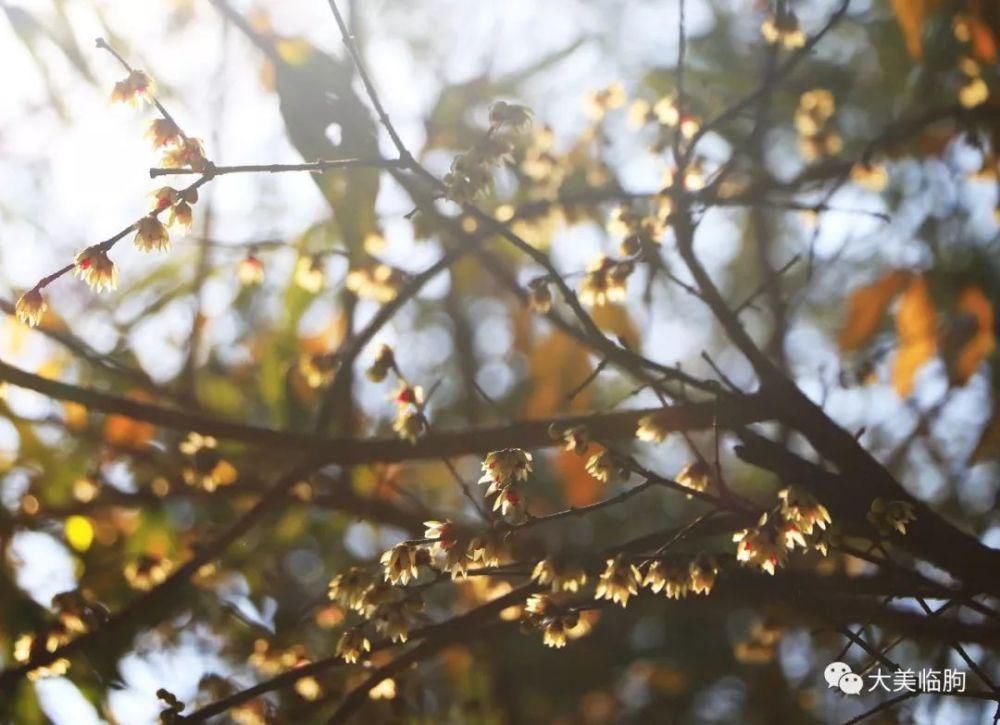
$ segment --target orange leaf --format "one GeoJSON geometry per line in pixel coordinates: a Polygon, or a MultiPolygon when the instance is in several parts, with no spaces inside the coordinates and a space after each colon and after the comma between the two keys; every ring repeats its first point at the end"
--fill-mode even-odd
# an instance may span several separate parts
{"type": "Polygon", "coordinates": [[[615,303],[610,303],[593,308],[591,315],[595,322],[601,329],[611,333],[625,341],[628,346],[634,349],[639,344],[639,334],[626,308],[622,305],[615,303]]]}
{"type": "Polygon", "coordinates": [[[896,324],[899,340],[899,345],[892,371],[892,382],[900,397],[908,397],[912,391],[916,374],[923,365],[937,353],[937,318],[925,279],[921,277],[914,277],[902,295],[896,314],[896,324]]]}
{"type": "MultiPolygon", "coordinates": [[[[978,60],[986,64],[994,64],[997,60],[997,53],[996,29],[997,18],[995,14],[993,18],[994,27],[989,25],[989,12],[983,8],[983,0],[973,0],[969,6],[971,17],[967,18],[973,55],[978,60]]],[[[986,0],[986,2],[995,3],[995,0],[986,0]]]]}
{"type": "Polygon", "coordinates": [[[600,488],[600,483],[586,471],[585,464],[588,455],[594,452],[592,445],[587,455],[578,455],[571,451],[560,450],[555,459],[553,465],[562,483],[566,500],[571,507],[581,507],[597,502],[600,488]]]}
{"type": "MultiPolygon", "coordinates": [[[[156,433],[156,428],[153,424],[118,415],[110,415],[105,419],[104,432],[104,440],[108,443],[119,447],[137,449],[145,448],[156,433]]],[[[141,391],[135,391],[128,396],[132,399],[142,402],[151,402],[152,398],[147,394],[141,391]]]]}
{"type": "Polygon", "coordinates": [[[844,324],[838,336],[839,347],[844,351],[856,350],[867,342],[877,330],[883,319],[886,311],[893,298],[910,278],[910,274],[902,270],[893,270],[870,284],[853,290],[847,299],[844,324]]]}
{"type": "Polygon", "coordinates": [[[559,412],[580,412],[588,409],[589,389],[584,389],[570,401],[567,396],[592,372],[587,352],[577,342],[561,331],[555,330],[533,348],[530,354],[530,367],[532,372],[533,390],[525,405],[525,415],[530,418],[543,418],[550,417],[559,412]]]}
{"type": "Polygon", "coordinates": [[[991,302],[978,287],[970,287],[963,289],[958,298],[957,308],[960,313],[974,317],[976,321],[976,333],[960,350],[954,364],[953,375],[956,382],[964,385],[975,372],[979,366],[996,348],[996,341],[994,329],[994,312],[991,302]]]}
{"type": "Polygon", "coordinates": [[[923,27],[928,13],[940,4],[941,0],[891,0],[891,4],[904,38],[907,50],[912,59],[918,59],[922,57],[923,51],[923,27]]]}

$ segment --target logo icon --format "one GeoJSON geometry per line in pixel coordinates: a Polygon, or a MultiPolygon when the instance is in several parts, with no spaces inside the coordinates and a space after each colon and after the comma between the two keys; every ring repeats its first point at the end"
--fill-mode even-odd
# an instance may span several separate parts
{"type": "Polygon", "coordinates": [[[839,688],[844,694],[853,695],[858,695],[862,690],[864,682],[863,678],[859,674],[854,674],[849,664],[842,662],[833,662],[828,664],[824,671],[824,678],[828,684],[829,688],[839,688]]]}

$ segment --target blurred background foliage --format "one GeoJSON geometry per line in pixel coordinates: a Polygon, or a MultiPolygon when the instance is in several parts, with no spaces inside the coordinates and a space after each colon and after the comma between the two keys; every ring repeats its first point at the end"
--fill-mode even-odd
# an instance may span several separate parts
{"type": "MultiPolygon", "coordinates": [[[[164,257],[115,252],[122,280],[117,292],[95,296],[70,278],[52,285],[41,331],[24,328],[11,316],[16,296],[142,211],[154,158],[142,138],[142,113],[105,106],[120,67],[91,46],[98,35],[158,80],[162,100],[219,165],[376,156],[392,151],[365,104],[325,3],[311,0],[227,4],[213,0],[5,0],[0,45],[7,86],[0,109],[0,291],[0,356],[24,369],[136,399],[176,405],[276,428],[309,431],[340,344],[452,244],[390,175],[374,171],[220,177],[201,191],[193,229],[164,257]]],[[[713,129],[699,145],[706,174],[730,164],[735,177],[767,184],[780,200],[824,207],[818,214],[773,206],[705,209],[698,250],[730,300],[744,300],[796,254],[799,260],[781,277],[781,317],[760,297],[743,319],[805,389],[888,465],[910,491],[994,546],[1000,545],[996,469],[1000,441],[996,396],[997,149],[999,127],[944,118],[873,148],[891,123],[962,106],[983,80],[986,108],[996,110],[999,8],[991,1],[859,0],[795,73],[768,94],[766,133],[754,139],[750,113],[713,129]],[[836,105],[823,130],[841,140],[820,150],[796,120],[804,93],[828,90],[836,105]],[[753,225],[768,230],[763,253],[753,225]]],[[[531,106],[536,124],[479,206],[492,211],[538,202],[541,214],[515,222],[515,230],[551,256],[575,287],[596,253],[616,254],[620,238],[606,226],[614,203],[588,204],[591,188],[656,193],[669,166],[669,138],[661,124],[629,122],[676,89],[678,1],[577,0],[474,2],[463,0],[354,1],[350,21],[387,107],[415,155],[439,175],[484,132],[488,106],[499,97],[531,106]]],[[[159,686],[194,705],[272,673],[253,652],[291,650],[304,660],[333,653],[346,614],[325,598],[330,577],[421,531],[431,512],[470,512],[443,465],[429,461],[328,470],[295,488],[297,504],[275,511],[192,583],[162,601],[158,627],[121,632],[75,659],[67,677],[39,680],[0,702],[0,717],[11,722],[148,722],[160,714],[159,686]]],[[[836,722],[858,713],[862,706],[828,692],[820,672],[842,646],[840,636],[801,624],[785,607],[710,599],[670,607],[643,598],[624,612],[594,612],[591,633],[563,650],[545,649],[536,635],[505,634],[455,647],[395,681],[396,693],[368,705],[374,722],[836,722]]],[[[9,385],[0,402],[0,661],[10,665],[16,639],[51,620],[53,595],[78,588],[114,612],[247,507],[293,456],[221,441],[213,452],[182,453],[185,434],[51,400],[9,385]]],[[[466,255],[405,304],[355,364],[360,374],[381,342],[392,344],[407,378],[435,391],[428,408],[435,430],[658,402],[611,368],[574,396],[600,361],[529,308],[502,280],[524,289],[542,271],[496,241],[484,256],[466,255]]],[[[596,323],[653,359],[711,377],[704,350],[741,386],[754,379],[697,299],[672,280],[683,271],[666,243],[655,262],[633,273],[627,300],[594,308],[596,323]]],[[[751,0],[687,0],[687,112],[705,122],[758,85],[771,53],[760,32],[773,8],[751,0]]],[[[546,529],[546,549],[584,549],[690,520],[704,505],[666,492],[546,529]]],[[[537,455],[530,504],[538,514],[592,503],[608,494],[572,452],[537,455]]],[[[331,433],[393,436],[389,388],[357,376],[334,410],[331,433]]],[[[971,722],[986,716],[977,704],[924,697],[911,708],[924,722],[971,722]]],[[[503,585],[477,579],[438,593],[427,615],[469,608],[503,585]]],[[[635,449],[642,460],[671,476],[692,456],[684,440],[635,449]]],[[[772,494],[775,483],[723,450],[732,485],[751,498],[772,494]]],[[[819,29],[839,3],[790,2],[806,34],[819,29]]],[[[318,679],[324,695],[357,683],[359,674],[343,668],[318,679]]],[[[858,560],[806,560],[805,568],[857,573],[858,560]]],[[[907,641],[898,656],[915,668],[937,652],[907,641]]],[[[280,694],[282,713],[308,712],[309,692],[280,694]]],[[[237,713],[243,723],[267,716],[257,701],[237,713]]],[[[464,477],[478,475],[478,459],[455,461],[464,477]]],[[[713,438],[692,436],[705,451],[713,438]]]]}

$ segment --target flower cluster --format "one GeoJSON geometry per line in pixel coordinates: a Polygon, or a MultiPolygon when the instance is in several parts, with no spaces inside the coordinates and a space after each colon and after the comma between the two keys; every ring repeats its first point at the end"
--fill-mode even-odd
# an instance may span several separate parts
{"type": "Polygon", "coordinates": [[[532,470],[532,458],[531,454],[518,448],[510,448],[488,453],[482,463],[483,476],[479,479],[479,483],[488,483],[487,497],[495,497],[493,511],[499,510],[503,516],[521,517],[525,510],[525,504],[523,498],[517,489],[519,484],[527,479],[532,470]]]}
{"type": "Polygon", "coordinates": [[[167,558],[151,554],[143,554],[136,560],[129,562],[125,567],[123,573],[128,584],[134,589],[141,591],[148,591],[161,584],[166,580],[173,568],[173,563],[167,558]]]}
{"type": "Polygon", "coordinates": [[[625,88],[621,83],[615,82],[603,88],[588,93],[584,101],[586,113],[593,121],[599,121],[604,118],[608,111],[623,107],[627,99],[625,88]]]}
{"type": "Polygon", "coordinates": [[[794,124],[799,136],[799,147],[804,158],[809,161],[835,155],[843,148],[842,138],[829,124],[835,109],[834,97],[830,91],[822,89],[813,89],[802,94],[794,118],[794,124]]]}
{"type": "Polygon", "coordinates": [[[551,309],[553,301],[553,297],[549,283],[545,278],[535,278],[528,285],[528,298],[531,308],[535,311],[541,314],[547,314],[551,309]]]}
{"type": "Polygon", "coordinates": [[[567,610],[559,604],[555,598],[547,594],[534,594],[529,597],[525,605],[524,614],[522,621],[525,625],[543,630],[543,642],[546,646],[554,648],[564,648],[567,642],[567,637],[578,624],[580,618],[578,613],[567,610]]]}
{"type": "Polygon", "coordinates": [[[115,83],[111,95],[111,103],[127,103],[136,107],[140,101],[152,101],[155,90],[155,81],[142,70],[132,70],[124,80],[115,83]]]}
{"type": "Polygon", "coordinates": [[[789,50],[800,48],[805,45],[806,37],[800,26],[795,14],[790,8],[782,8],[780,12],[765,19],[761,27],[762,35],[767,43],[773,45],[780,45],[789,50]]]}
{"type": "Polygon", "coordinates": [[[364,267],[352,270],[348,274],[346,280],[347,288],[360,298],[373,300],[382,304],[389,302],[396,298],[401,288],[406,284],[408,277],[405,272],[385,264],[377,264],[370,267],[364,267]]]}
{"type": "Polygon", "coordinates": [[[238,280],[243,287],[256,287],[262,284],[265,278],[265,271],[263,263],[257,255],[251,249],[246,255],[237,265],[236,274],[238,280]]]}
{"type": "Polygon", "coordinates": [[[221,456],[217,449],[218,443],[214,437],[192,432],[178,447],[181,452],[190,458],[190,463],[182,467],[182,474],[186,483],[199,487],[208,492],[214,492],[218,487],[232,485],[238,478],[238,473],[235,467],[221,456]]]}
{"type": "Polygon", "coordinates": [[[636,438],[640,440],[659,443],[663,441],[675,429],[664,413],[653,413],[643,417],[638,421],[636,433],[636,438]]]}
{"type": "Polygon", "coordinates": [[[394,371],[396,368],[394,353],[390,345],[382,344],[377,351],[374,359],[371,365],[367,368],[365,373],[367,378],[372,382],[377,383],[384,381],[390,371],[394,371]]]}
{"type": "Polygon", "coordinates": [[[959,62],[958,66],[962,79],[962,83],[958,91],[958,101],[965,108],[973,108],[986,102],[990,95],[990,88],[982,76],[982,70],[980,64],[971,57],[962,57],[959,62]]]}
{"type": "Polygon", "coordinates": [[[416,443],[417,439],[426,431],[426,419],[423,412],[424,397],[421,386],[413,386],[401,379],[395,392],[392,397],[397,407],[397,412],[392,427],[399,437],[412,443],[416,443]]]}
{"type": "MultiPolygon", "coordinates": [[[[14,661],[22,665],[38,657],[55,651],[61,644],[58,637],[49,636],[37,637],[31,634],[23,634],[14,643],[13,653],[14,661]]],[[[70,664],[69,659],[60,657],[48,664],[31,670],[27,675],[30,681],[52,677],[58,677],[64,675],[69,670],[70,664]]]]}
{"type": "Polygon", "coordinates": [[[530,109],[521,105],[498,101],[490,107],[490,128],[487,134],[470,149],[456,156],[453,160],[449,171],[443,178],[446,198],[460,204],[470,203],[487,192],[492,184],[493,167],[513,161],[513,140],[510,134],[517,134],[531,127],[532,115],[530,109]]]}
{"type": "Polygon", "coordinates": [[[907,525],[916,519],[915,507],[911,503],[897,500],[888,501],[881,498],[876,498],[871,503],[867,518],[870,524],[875,527],[881,536],[886,536],[892,533],[903,535],[907,534],[907,525]]]}
{"type": "Polygon", "coordinates": [[[298,287],[311,294],[316,294],[322,289],[325,282],[325,273],[322,256],[316,255],[302,255],[297,261],[294,276],[294,281],[298,287]]]}
{"type": "Polygon", "coordinates": [[[48,306],[40,290],[37,287],[23,294],[17,301],[15,307],[15,313],[19,321],[31,327],[39,326],[48,306]]]}
{"type": "Polygon", "coordinates": [[[609,483],[617,479],[627,479],[629,475],[629,469],[621,463],[611,451],[604,449],[589,457],[585,464],[585,470],[594,478],[602,483],[609,483]]]}
{"type": "Polygon", "coordinates": [[[786,563],[788,553],[798,547],[805,550],[811,548],[825,555],[828,551],[828,538],[824,535],[832,520],[827,509],[810,494],[796,487],[789,487],[777,493],[781,504],[775,512],[762,514],[756,526],[750,527],[734,534],[733,541],[737,543],[737,559],[773,575],[776,569],[786,563]]]}
{"type": "Polygon", "coordinates": [[[596,589],[595,598],[608,600],[626,607],[630,596],[637,595],[640,584],[643,576],[638,568],[620,556],[606,560],[606,567],[599,578],[596,589]]]}
{"type": "Polygon", "coordinates": [[[698,492],[704,492],[709,488],[711,481],[711,471],[707,463],[704,460],[700,459],[685,465],[677,475],[675,479],[678,484],[685,488],[698,492]]]}
{"type": "Polygon", "coordinates": [[[536,565],[532,573],[532,579],[542,585],[549,586],[553,592],[577,592],[587,581],[587,573],[582,567],[551,557],[540,560],[536,565]]]}
{"type": "Polygon", "coordinates": [[[656,204],[652,214],[643,216],[638,213],[633,205],[623,205],[614,209],[606,225],[609,234],[621,237],[620,252],[627,257],[640,257],[646,254],[655,246],[659,246],[672,210],[672,202],[668,194],[658,194],[656,200],[656,204]]]}
{"type": "Polygon", "coordinates": [[[111,291],[117,288],[118,280],[118,271],[113,261],[108,257],[106,249],[103,245],[95,245],[84,250],[76,256],[74,264],[74,274],[88,285],[94,292],[111,291]]]}
{"type": "Polygon", "coordinates": [[[629,260],[615,260],[602,254],[593,259],[587,266],[586,274],[580,284],[579,291],[581,301],[588,306],[600,307],[608,303],[624,301],[626,297],[627,280],[634,270],[634,264],[629,260]]]}

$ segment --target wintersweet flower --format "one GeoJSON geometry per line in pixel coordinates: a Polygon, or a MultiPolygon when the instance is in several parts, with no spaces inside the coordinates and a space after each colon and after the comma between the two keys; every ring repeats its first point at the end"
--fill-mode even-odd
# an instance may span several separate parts
{"type": "Polygon", "coordinates": [[[877,497],[872,503],[866,519],[884,536],[894,532],[902,535],[906,534],[907,524],[916,520],[916,512],[912,503],[897,500],[888,501],[877,497]]]}
{"type": "Polygon", "coordinates": [[[419,438],[426,430],[426,424],[424,416],[420,411],[407,408],[400,408],[397,413],[392,426],[398,437],[415,445],[419,438]]]}
{"type": "Polygon", "coordinates": [[[35,327],[39,325],[48,307],[41,292],[37,287],[23,294],[17,301],[15,305],[15,313],[18,320],[31,327],[35,327]]]}
{"type": "Polygon", "coordinates": [[[142,70],[134,70],[123,80],[114,84],[110,100],[114,103],[127,103],[134,106],[141,100],[150,100],[155,90],[155,84],[152,78],[142,70]]]}
{"type": "Polygon", "coordinates": [[[242,259],[237,267],[237,277],[240,283],[245,287],[258,286],[263,283],[265,274],[263,264],[259,258],[252,253],[248,253],[246,257],[242,259]]]}
{"type": "Polygon", "coordinates": [[[690,588],[695,594],[708,595],[714,586],[719,569],[718,563],[713,557],[703,554],[699,554],[689,563],[690,588]]]}
{"type": "Polygon", "coordinates": [[[473,538],[469,545],[468,554],[471,561],[480,562],[483,567],[496,567],[507,557],[507,543],[504,535],[494,530],[480,536],[473,538]]]}
{"type": "Polygon", "coordinates": [[[218,442],[214,437],[192,432],[179,446],[180,452],[191,458],[191,464],[183,467],[182,474],[188,485],[196,485],[208,492],[214,492],[218,487],[232,485],[238,478],[238,472],[234,466],[223,458],[217,449],[218,442]]]}
{"type": "Polygon", "coordinates": [[[84,250],[77,255],[74,264],[74,273],[90,287],[94,292],[111,291],[117,288],[118,280],[117,268],[107,255],[106,250],[97,245],[84,250]]]}
{"type": "Polygon", "coordinates": [[[599,578],[594,599],[607,599],[626,607],[630,596],[637,594],[642,576],[638,568],[634,565],[625,561],[620,557],[607,560],[605,570],[599,578]]]}
{"type": "Polygon", "coordinates": [[[810,494],[796,487],[791,486],[779,492],[778,496],[781,501],[781,515],[788,521],[797,524],[804,535],[812,535],[814,528],[825,529],[831,522],[831,517],[826,507],[821,504],[810,494]]]}
{"type": "Polygon", "coordinates": [[[551,290],[547,282],[544,278],[532,280],[529,284],[529,303],[532,309],[541,314],[546,314],[551,310],[553,299],[551,290]]]}
{"type": "Polygon", "coordinates": [[[551,558],[547,558],[539,561],[533,570],[532,579],[543,585],[549,585],[553,592],[564,591],[577,592],[587,580],[587,574],[583,569],[577,566],[568,565],[551,558]]]}
{"type": "Polygon", "coordinates": [[[532,125],[532,112],[530,108],[524,105],[509,103],[502,101],[497,101],[490,106],[489,117],[491,125],[495,127],[507,126],[518,131],[524,131],[532,125]]]}
{"type": "Polygon", "coordinates": [[[167,225],[178,227],[186,231],[191,228],[193,221],[193,211],[191,205],[186,201],[182,200],[168,210],[167,221],[167,225]]]}
{"type": "Polygon", "coordinates": [[[709,486],[711,473],[708,464],[701,460],[687,463],[676,476],[676,482],[686,488],[699,492],[704,492],[709,486]]]}
{"type": "Polygon", "coordinates": [[[328,595],[330,599],[354,611],[362,611],[366,592],[372,587],[373,580],[369,572],[359,567],[352,567],[346,572],[338,575],[330,581],[328,595]]]}
{"type": "Polygon", "coordinates": [[[638,422],[636,433],[636,438],[640,440],[659,443],[663,441],[672,430],[663,416],[655,413],[642,417],[638,422]]]}
{"type": "Polygon", "coordinates": [[[383,554],[380,561],[384,569],[385,579],[393,584],[399,584],[406,585],[411,579],[415,579],[419,576],[418,559],[418,548],[407,542],[402,542],[383,554]]]}
{"type": "Polygon", "coordinates": [[[202,172],[208,168],[208,163],[203,144],[201,140],[196,138],[188,138],[182,140],[175,146],[168,149],[162,158],[161,163],[165,168],[189,168],[195,171],[202,172]]]}
{"type": "Polygon", "coordinates": [[[689,569],[673,564],[669,564],[663,561],[656,561],[651,564],[641,585],[649,587],[655,593],[663,591],[668,598],[679,599],[687,595],[690,585],[689,569]]]}
{"type": "Polygon", "coordinates": [[[483,476],[479,479],[479,483],[490,483],[495,485],[497,490],[503,489],[513,483],[526,481],[532,470],[532,455],[519,448],[508,448],[488,453],[482,463],[483,476]]]}
{"type": "Polygon", "coordinates": [[[325,279],[325,275],[322,262],[322,258],[316,255],[306,256],[299,256],[296,265],[294,279],[297,285],[302,289],[312,294],[316,294],[322,289],[325,279]]]}
{"type": "Polygon", "coordinates": [[[163,118],[158,118],[150,122],[144,135],[151,141],[154,148],[159,149],[176,143],[182,140],[182,134],[180,128],[173,121],[163,118]]]}
{"type": "Polygon", "coordinates": [[[609,451],[605,449],[589,457],[585,465],[585,470],[594,478],[603,483],[607,483],[622,473],[623,473],[622,467],[618,464],[613,455],[609,451]]]}
{"type": "Polygon", "coordinates": [[[376,383],[381,382],[386,378],[389,372],[395,368],[395,360],[392,348],[386,344],[382,344],[379,348],[373,361],[366,371],[366,377],[371,381],[376,383]]]}
{"type": "Polygon", "coordinates": [[[424,522],[425,532],[424,537],[433,541],[432,548],[433,551],[443,553],[454,547],[458,542],[458,530],[454,523],[450,521],[437,521],[432,520],[424,522]]]}
{"type": "Polygon", "coordinates": [[[142,218],[137,225],[137,230],[134,240],[134,246],[143,253],[166,251],[170,249],[170,242],[169,235],[165,226],[156,216],[151,215],[142,218]]]}
{"type": "Polygon", "coordinates": [[[172,562],[164,557],[146,554],[141,556],[136,560],[128,563],[123,572],[126,580],[132,588],[141,591],[148,591],[161,584],[166,580],[173,568],[172,562]]]}
{"type": "Polygon", "coordinates": [[[502,516],[518,519],[522,517],[525,512],[526,506],[523,496],[511,486],[509,486],[497,491],[493,506],[494,511],[500,511],[502,516]]]}
{"type": "Polygon", "coordinates": [[[626,297],[626,288],[627,280],[633,269],[631,262],[618,262],[603,255],[599,255],[588,264],[587,272],[580,284],[579,292],[581,301],[588,306],[602,306],[610,302],[616,302],[623,301],[626,297]]]}
{"type": "Polygon", "coordinates": [[[762,35],[767,43],[773,45],[780,45],[789,50],[800,48],[805,45],[806,37],[799,25],[797,18],[792,11],[787,10],[777,15],[768,17],[761,26],[762,35]]]}
{"type": "Polygon", "coordinates": [[[785,542],[785,536],[773,524],[768,522],[768,516],[765,512],[760,518],[757,526],[747,528],[733,535],[733,541],[737,543],[737,560],[758,567],[769,574],[774,575],[776,568],[784,564],[787,558],[787,550],[785,542]]]}
{"type": "Polygon", "coordinates": [[[149,194],[151,212],[162,212],[176,203],[180,197],[178,190],[169,186],[165,186],[157,189],[149,194]]]}
{"type": "Polygon", "coordinates": [[[345,631],[338,642],[336,653],[347,663],[352,664],[357,663],[364,653],[371,651],[371,643],[360,628],[356,628],[345,631]]]}

